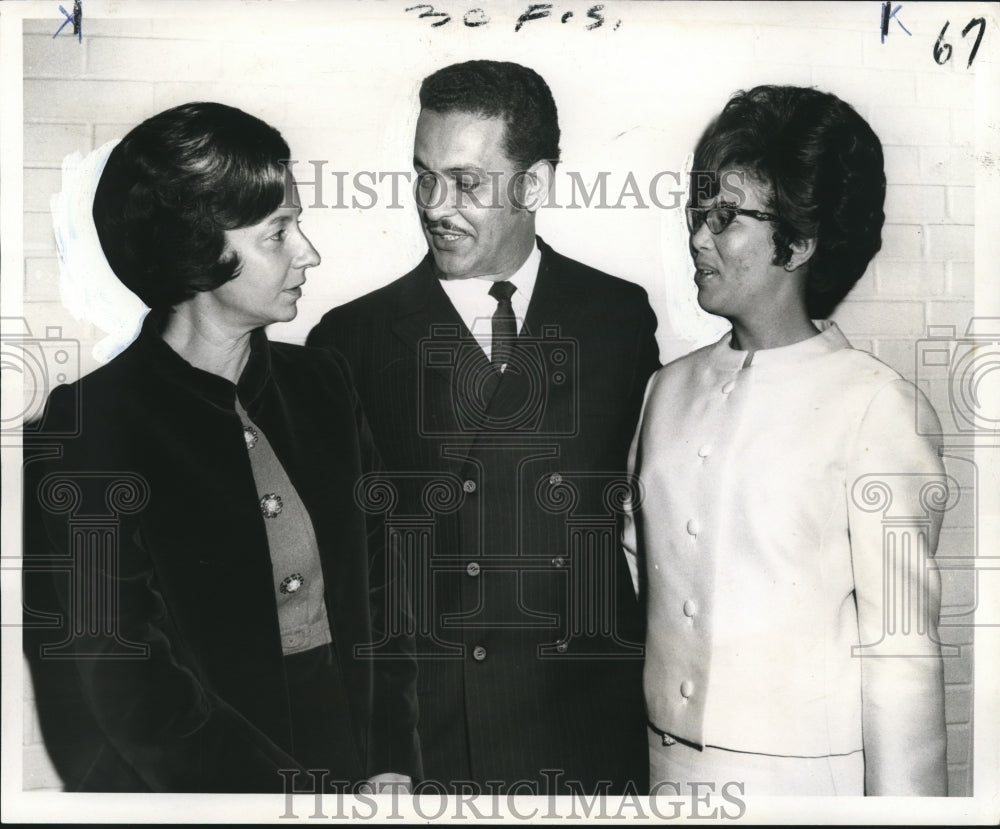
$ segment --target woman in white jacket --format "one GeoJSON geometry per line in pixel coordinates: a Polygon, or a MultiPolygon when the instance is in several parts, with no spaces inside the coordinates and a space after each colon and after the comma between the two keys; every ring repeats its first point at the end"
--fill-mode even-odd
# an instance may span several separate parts
{"type": "Polygon", "coordinates": [[[645,689],[650,726],[651,781],[741,783],[746,795],[845,794],[946,794],[943,670],[936,630],[940,593],[933,557],[947,492],[936,440],[937,418],[922,394],[892,369],[851,346],[827,316],[861,276],[881,244],[885,182],[881,144],[869,126],[850,106],[831,94],[798,87],[760,87],[734,96],[698,142],[687,217],[699,304],[733,323],[724,338],[664,367],[650,380],[630,460],[643,492],[626,524],[626,551],[637,555],[649,605],[645,689]]]}

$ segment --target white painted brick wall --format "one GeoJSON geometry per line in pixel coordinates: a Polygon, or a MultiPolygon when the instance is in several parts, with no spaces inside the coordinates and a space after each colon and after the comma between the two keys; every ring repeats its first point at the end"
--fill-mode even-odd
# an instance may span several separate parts
{"type": "MultiPolygon", "coordinates": [[[[914,379],[915,341],[925,336],[927,324],[953,324],[961,334],[972,314],[975,169],[972,135],[975,119],[972,74],[964,69],[965,51],[944,67],[934,67],[924,39],[906,37],[893,23],[887,44],[879,43],[875,4],[856,4],[866,9],[864,19],[816,28],[794,25],[739,25],[704,38],[678,38],[677,48],[685,57],[684,69],[665,69],[654,112],[703,111],[676,78],[712,77],[738,64],[731,89],[763,82],[813,84],[841,95],[868,117],[884,143],[888,187],[883,249],[864,278],[835,316],[851,340],[914,379]],[[716,44],[710,49],[694,48],[698,42],[716,44]]],[[[25,23],[24,52],[25,151],[24,278],[25,315],[37,333],[47,325],[61,325],[64,336],[80,338],[82,371],[96,367],[90,350],[99,333],[89,324],[75,321],[59,304],[57,264],[48,199],[59,186],[60,163],[67,152],[92,150],[158,110],[184,101],[218,99],[243,107],[278,125],[284,133],[310,137],[299,158],[329,158],[336,151],[338,131],[364,128],[364,97],[379,89],[414,88],[413,75],[374,66],[361,81],[345,89],[340,74],[346,72],[322,38],[282,46],[294,50],[294,60],[256,43],[226,42],[225,28],[210,30],[180,20],[109,22],[90,20],[82,46],[72,36],[53,40],[50,21],[25,23]]],[[[942,635],[962,648],[962,656],[946,661],[949,768],[953,795],[971,792],[972,641],[969,627],[948,627],[942,635]]],[[[29,689],[25,691],[25,788],[50,788],[58,785],[40,742],[29,689]]],[[[334,252],[329,286],[316,278],[318,302],[342,301],[366,290],[350,276],[365,263],[337,260],[334,252]]],[[[940,554],[963,555],[974,542],[972,518],[948,515],[940,554]]],[[[944,572],[944,603],[952,616],[972,606],[971,582],[959,572],[944,572]]],[[[939,28],[941,13],[909,4],[903,17],[913,29],[939,28]]],[[[664,354],[683,353],[683,344],[661,330],[664,354]]],[[[942,386],[927,386],[937,407],[947,406],[942,386]]],[[[665,115],[655,126],[668,135],[680,126],[665,115]]],[[[306,214],[307,221],[334,222],[342,219],[306,214]]],[[[650,286],[651,297],[663,297],[662,287],[650,286]]],[[[510,57],[531,64],[532,53],[510,57]]],[[[474,56],[456,48],[455,60],[474,56]]],[[[573,107],[560,100],[564,119],[573,107]]],[[[723,100],[710,102],[716,112],[723,100]]]]}

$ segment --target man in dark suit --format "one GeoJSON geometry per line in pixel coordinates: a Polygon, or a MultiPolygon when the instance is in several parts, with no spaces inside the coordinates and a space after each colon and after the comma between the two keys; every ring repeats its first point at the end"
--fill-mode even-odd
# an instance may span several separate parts
{"type": "Polygon", "coordinates": [[[360,483],[356,494],[370,510],[386,511],[391,543],[404,552],[418,630],[420,721],[425,775],[450,791],[513,791],[523,793],[644,792],[648,786],[645,715],[641,684],[643,620],[616,534],[621,501],[628,491],[624,469],[647,378],[659,366],[654,317],[643,289],[562,256],[534,235],[537,210],[544,203],[559,156],[556,106],[542,77],[519,64],[475,61],[443,68],[423,81],[414,152],[418,207],[430,253],[414,270],[389,285],[327,313],[309,336],[308,344],[334,348],[346,355],[391,483],[389,491],[360,483]]]}

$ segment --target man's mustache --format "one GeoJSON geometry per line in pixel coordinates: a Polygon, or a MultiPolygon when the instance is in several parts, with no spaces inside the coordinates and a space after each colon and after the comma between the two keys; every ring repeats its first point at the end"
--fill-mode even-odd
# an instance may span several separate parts
{"type": "Polygon", "coordinates": [[[424,226],[428,232],[446,232],[456,234],[469,235],[466,231],[446,219],[433,222],[424,222],[424,226]]]}

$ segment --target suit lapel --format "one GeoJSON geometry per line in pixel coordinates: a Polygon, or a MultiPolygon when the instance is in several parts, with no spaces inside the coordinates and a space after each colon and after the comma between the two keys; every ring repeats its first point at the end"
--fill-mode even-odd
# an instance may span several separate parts
{"type": "Polygon", "coordinates": [[[544,406],[544,397],[552,378],[547,375],[549,350],[566,334],[585,305],[566,261],[539,239],[538,243],[542,254],[538,274],[523,327],[515,343],[510,368],[502,375],[497,374],[441,286],[430,264],[430,255],[406,278],[396,299],[391,326],[397,337],[420,358],[420,370],[433,370],[452,385],[458,378],[461,386],[475,395],[476,400],[470,400],[470,411],[481,411],[482,428],[469,430],[480,439],[492,431],[532,431],[518,414],[532,411],[533,402],[544,406]]]}
{"type": "Polygon", "coordinates": [[[429,368],[447,379],[454,379],[457,360],[473,359],[475,373],[481,375],[489,369],[488,360],[441,286],[430,265],[430,254],[409,276],[398,295],[391,325],[393,331],[408,347],[421,357],[421,368],[429,368]]]}
{"type": "MultiPolygon", "coordinates": [[[[529,306],[522,335],[536,338],[543,336],[543,326],[565,326],[574,319],[584,306],[584,300],[566,265],[566,261],[549,247],[539,237],[538,242],[542,254],[538,276],[529,306]]],[[[564,332],[560,330],[559,335],[563,336],[564,332]]]]}

